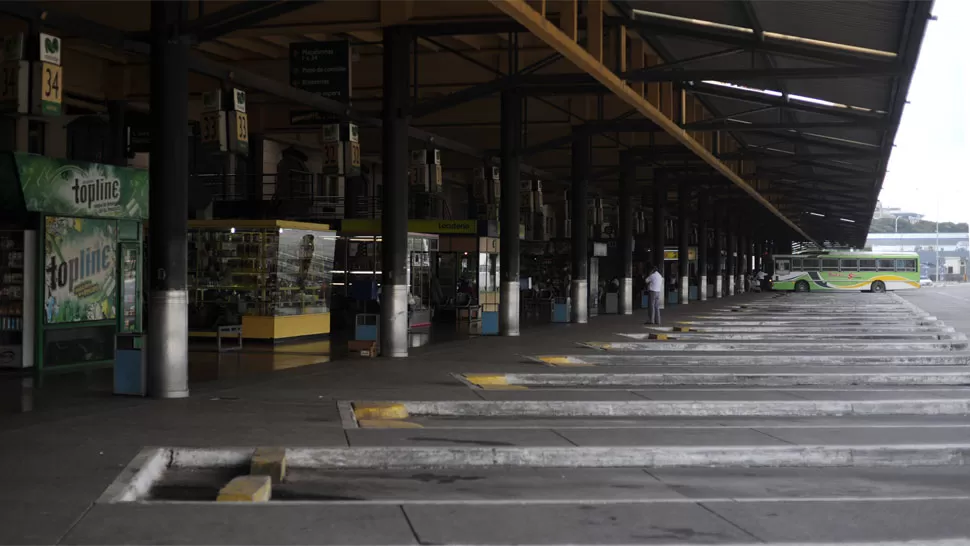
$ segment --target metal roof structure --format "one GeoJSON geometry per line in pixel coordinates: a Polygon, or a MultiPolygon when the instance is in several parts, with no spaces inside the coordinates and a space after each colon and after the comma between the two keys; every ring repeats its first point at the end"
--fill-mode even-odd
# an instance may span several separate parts
{"type": "Polygon", "coordinates": [[[705,122],[731,134],[742,144],[739,151],[721,158],[743,158],[754,162],[753,179],[769,185],[778,195],[780,210],[802,217],[802,223],[813,237],[862,246],[882,184],[905,99],[933,2],[863,1],[853,2],[798,0],[779,2],[746,0],[681,2],[660,0],[633,0],[625,2],[627,23],[640,31],[668,63],[694,59],[679,66],[689,79],[683,82],[684,88],[698,95],[718,120],[705,122]]]}
{"type": "MultiPolygon", "coordinates": [[[[312,109],[361,123],[364,156],[380,158],[380,129],[382,29],[391,25],[407,25],[412,36],[411,140],[442,149],[445,168],[467,168],[496,160],[500,138],[499,93],[512,90],[522,95],[525,107],[523,174],[549,181],[569,181],[570,148],[577,135],[592,135],[593,195],[616,201],[620,151],[630,150],[640,163],[637,180],[644,196],[660,172],[709,190],[721,205],[770,230],[831,245],[862,246],[881,186],[933,1],[918,0],[694,0],[594,0],[528,3],[523,0],[414,0],[186,2],[194,46],[190,90],[194,96],[223,82],[247,88],[253,110],[251,131],[311,143],[306,128],[291,125],[288,114],[294,109],[312,109]],[[288,46],[294,42],[349,39],[355,48],[353,102],[343,104],[288,86],[288,46]]],[[[68,60],[108,79],[123,71],[126,101],[147,99],[146,36],[150,18],[149,2],[0,2],[1,26],[8,32],[28,25],[60,32],[70,50],[68,60]]],[[[67,68],[67,97],[90,102],[107,99],[117,89],[76,87],[67,68]]]]}

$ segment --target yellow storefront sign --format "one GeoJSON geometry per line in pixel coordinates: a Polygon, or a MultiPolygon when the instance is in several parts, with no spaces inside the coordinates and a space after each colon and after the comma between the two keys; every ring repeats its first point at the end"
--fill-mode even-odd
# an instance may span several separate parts
{"type": "MultiPolygon", "coordinates": [[[[664,260],[678,260],[679,256],[679,251],[675,250],[666,249],[664,252],[664,260]]],[[[697,250],[694,246],[688,249],[688,260],[693,261],[697,259],[697,250]]]]}
{"type": "MultiPolygon", "coordinates": [[[[416,233],[439,234],[455,234],[476,235],[478,230],[478,220],[433,220],[413,219],[408,221],[408,231],[416,233]]],[[[346,219],[341,222],[341,232],[346,234],[365,235],[380,235],[381,230],[380,219],[346,219]]]]}

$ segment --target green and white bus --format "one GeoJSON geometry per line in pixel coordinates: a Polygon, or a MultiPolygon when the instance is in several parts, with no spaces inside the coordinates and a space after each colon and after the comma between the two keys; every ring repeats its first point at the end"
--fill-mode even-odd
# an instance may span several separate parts
{"type": "Polygon", "coordinates": [[[920,267],[918,254],[910,252],[868,252],[824,251],[790,255],[773,255],[774,273],[771,278],[773,290],[802,292],[839,290],[880,292],[920,288],[920,267]]]}

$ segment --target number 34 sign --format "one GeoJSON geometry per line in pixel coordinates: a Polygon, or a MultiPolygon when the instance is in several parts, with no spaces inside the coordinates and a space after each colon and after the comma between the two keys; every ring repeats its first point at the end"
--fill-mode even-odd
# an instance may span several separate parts
{"type": "Polygon", "coordinates": [[[62,107],[62,67],[48,62],[42,62],[34,64],[34,80],[35,112],[42,115],[60,116],[62,107]]]}

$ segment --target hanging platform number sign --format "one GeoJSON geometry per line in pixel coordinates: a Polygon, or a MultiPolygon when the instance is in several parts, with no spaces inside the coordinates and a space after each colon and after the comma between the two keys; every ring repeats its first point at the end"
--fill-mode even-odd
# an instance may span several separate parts
{"type": "Polygon", "coordinates": [[[327,174],[342,174],[341,155],[340,128],[340,124],[331,124],[323,126],[322,138],[323,172],[327,174]]]}
{"type": "Polygon", "coordinates": [[[230,151],[242,155],[248,155],[249,147],[249,134],[248,115],[246,111],[246,92],[240,89],[233,89],[233,110],[229,112],[230,134],[229,147],[230,151]]]}
{"type": "Polygon", "coordinates": [[[60,116],[62,111],[63,79],[61,61],[61,38],[40,32],[39,37],[39,60],[34,66],[34,84],[33,89],[35,114],[49,116],[60,116]]]}
{"type": "Polygon", "coordinates": [[[359,129],[357,125],[352,123],[347,126],[347,134],[346,153],[345,164],[349,166],[344,174],[348,176],[359,176],[361,172],[361,153],[359,139],[359,129]]]}
{"type": "Polygon", "coordinates": [[[2,38],[2,50],[0,50],[0,89],[0,112],[7,113],[28,114],[30,105],[29,93],[30,73],[30,64],[23,59],[24,34],[17,34],[2,38]]]}
{"type": "Polygon", "coordinates": [[[203,110],[200,120],[200,142],[203,147],[212,151],[224,152],[228,151],[227,136],[226,112],[221,110],[221,91],[216,91],[203,93],[203,110]]]}

